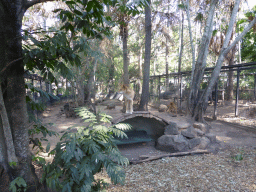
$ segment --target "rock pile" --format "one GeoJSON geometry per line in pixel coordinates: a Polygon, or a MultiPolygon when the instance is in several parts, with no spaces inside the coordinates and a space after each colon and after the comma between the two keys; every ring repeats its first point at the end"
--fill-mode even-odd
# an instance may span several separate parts
{"type": "Polygon", "coordinates": [[[157,149],[170,152],[179,152],[198,149],[208,149],[212,144],[216,144],[216,136],[210,133],[209,132],[209,126],[205,124],[196,122],[192,125],[191,125],[184,129],[178,128],[177,124],[173,122],[170,123],[170,124],[165,127],[164,135],[158,138],[156,146],[157,149]]]}

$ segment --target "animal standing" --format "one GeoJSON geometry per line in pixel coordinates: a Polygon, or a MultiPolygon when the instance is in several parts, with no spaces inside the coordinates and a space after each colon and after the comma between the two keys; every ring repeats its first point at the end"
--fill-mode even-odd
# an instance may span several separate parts
{"type": "Polygon", "coordinates": [[[170,112],[176,113],[177,116],[177,107],[175,103],[176,102],[171,102],[166,106],[168,107],[167,111],[170,112]]]}
{"type": "Polygon", "coordinates": [[[133,88],[132,90],[129,86],[125,85],[122,85],[120,90],[120,94],[121,93],[124,95],[125,99],[126,113],[128,113],[132,114],[133,112],[133,103],[134,93],[133,88]]]}

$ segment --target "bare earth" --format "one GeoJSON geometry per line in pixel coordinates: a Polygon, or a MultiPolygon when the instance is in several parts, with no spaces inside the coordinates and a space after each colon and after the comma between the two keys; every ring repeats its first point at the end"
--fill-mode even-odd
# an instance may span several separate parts
{"type": "MultiPolygon", "coordinates": [[[[108,192],[117,191],[177,191],[241,191],[256,191],[256,130],[247,130],[217,121],[208,122],[212,128],[210,132],[216,135],[219,145],[219,152],[216,154],[210,154],[190,156],[180,157],[171,157],[136,165],[130,165],[125,168],[126,174],[126,182],[124,186],[119,185],[115,186],[111,184],[107,190],[108,192]]],[[[78,118],[66,118],[64,114],[60,116],[60,109],[65,104],[61,104],[49,107],[43,115],[43,123],[54,123],[49,128],[58,132],[65,130],[69,127],[83,125],[83,122],[78,118]]],[[[135,144],[137,145],[120,148],[121,153],[131,160],[138,159],[139,155],[152,155],[165,154],[167,153],[155,149],[154,144],[150,143],[145,145],[135,144]]],[[[224,106],[217,112],[222,121],[226,116],[231,117],[235,107],[224,106]]],[[[107,110],[105,106],[99,106],[98,110],[105,112],[113,117],[120,112],[122,106],[116,106],[117,109],[107,110]]],[[[166,113],[166,115],[175,121],[181,122],[186,120],[185,116],[172,117],[172,113],[166,113]]],[[[97,175],[97,178],[102,178],[111,183],[105,172],[97,175]]],[[[59,140],[55,138],[49,138],[53,147],[59,140]]],[[[209,117],[211,116],[213,107],[211,106],[207,109],[209,117]]],[[[256,125],[254,118],[250,118],[251,125],[256,125]]],[[[46,157],[46,154],[40,154],[46,157]]],[[[50,156],[47,160],[51,160],[50,156]]]]}

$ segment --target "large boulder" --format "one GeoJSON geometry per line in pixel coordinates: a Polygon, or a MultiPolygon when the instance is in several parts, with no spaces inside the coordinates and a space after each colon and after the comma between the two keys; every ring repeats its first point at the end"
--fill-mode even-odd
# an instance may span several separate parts
{"type": "Polygon", "coordinates": [[[201,143],[201,139],[199,138],[192,138],[194,139],[190,139],[188,142],[190,150],[191,149],[197,146],[201,143]]]}
{"type": "Polygon", "coordinates": [[[172,122],[170,122],[170,124],[165,127],[165,129],[164,134],[167,135],[178,135],[179,133],[178,128],[176,123],[172,122]]]}
{"type": "Polygon", "coordinates": [[[178,135],[163,135],[159,138],[158,139],[157,143],[156,148],[160,150],[172,152],[176,152],[185,151],[189,149],[188,145],[188,141],[181,135],[180,134],[178,135]]]}
{"type": "Polygon", "coordinates": [[[188,130],[185,130],[181,131],[181,134],[185,137],[189,139],[192,139],[196,137],[197,135],[197,134],[193,126],[191,126],[186,129],[188,130]]]}
{"type": "Polygon", "coordinates": [[[185,137],[189,139],[192,139],[196,137],[196,134],[192,132],[190,132],[186,130],[187,131],[181,131],[181,134],[185,137]]]}
{"type": "Polygon", "coordinates": [[[168,108],[166,105],[162,104],[161,104],[158,109],[159,112],[166,112],[168,108]]]}
{"type": "Polygon", "coordinates": [[[209,133],[210,126],[206,124],[198,122],[195,122],[193,125],[193,127],[199,129],[205,133],[209,133]]]}
{"type": "Polygon", "coordinates": [[[199,129],[195,128],[195,131],[198,137],[199,135],[200,137],[205,135],[205,132],[204,132],[199,129]]]}
{"type": "Polygon", "coordinates": [[[199,140],[201,140],[200,144],[197,146],[199,149],[206,149],[209,145],[211,142],[207,137],[203,137],[199,140]]]}
{"type": "Polygon", "coordinates": [[[217,142],[216,135],[212,134],[213,133],[209,133],[204,136],[207,137],[210,141],[212,143],[216,143],[217,142]]]}

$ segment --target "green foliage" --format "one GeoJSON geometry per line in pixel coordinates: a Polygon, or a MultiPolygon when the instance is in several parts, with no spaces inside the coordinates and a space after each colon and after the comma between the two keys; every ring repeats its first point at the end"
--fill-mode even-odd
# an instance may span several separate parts
{"type": "MultiPolygon", "coordinates": [[[[110,34],[109,27],[104,27],[105,22],[106,22],[111,25],[110,21],[111,21],[110,17],[105,17],[104,15],[103,8],[103,4],[100,2],[96,0],[87,1],[83,1],[77,0],[79,1],[65,1],[68,6],[69,6],[69,10],[59,9],[57,9],[53,12],[59,13],[59,17],[64,24],[61,29],[75,33],[78,31],[82,31],[88,38],[93,37],[93,38],[98,37],[102,38],[101,37],[102,34],[108,35],[110,34]]],[[[104,3],[110,5],[112,4],[112,1],[106,0],[104,2],[104,3]]]]}
{"type": "Polygon", "coordinates": [[[252,92],[242,90],[241,92],[240,90],[239,99],[246,100],[253,100],[254,98],[254,93],[252,92]]]}
{"type": "Polygon", "coordinates": [[[60,99],[56,96],[50,93],[48,93],[37,87],[36,87],[29,83],[26,83],[25,86],[25,88],[30,90],[32,94],[39,93],[40,93],[41,100],[39,101],[34,101],[34,100],[30,98],[34,96],[30,95],[27,94],[26,99],[27,109],[28,107],[29,122],[37,122],[37,119],[33,112],[35,110],[39,112],[41,112],[45,110],[46,106],[44,102],[51,100],[49,99],[51,98],[57,100],[59,100],[60,99]]]}
{"type": "Polygon", "coordinates": [[[97,182],[94,177],[95,174],[101,171],[105,168],[112,182],[115,184],[120,183],[124,185],[125,173],[122,167],[123,165],[127,165],[129,162],[127,158],[121,156],[120,152],[114,142],[114,136],[120,137],[124,137],[126,136],[124,132],[119,129],[128,129],[129,126],[121,125],[109,127],[106,127],[105,124],[110,122],[110,116],[103,114],[98,114],[97,116],[92,113],[86,108],[84,107],[77,109],[78,116],[79,114],[89,126],[78,128],[77,132],[75,133],[70,132],[70,129],[65,132],[61,138],[61,142],[58,143],[56,147],[51,153],[55,155],[52,163],[48,163],[44,168],[44,173],[42,177],[42,181],[47,183],[47,185],[54,190],[71,191],[88,191],[97,190],[103,185],[102,180],[97,182]]]}
{"type": "Polygon", "coordinates": [[[243,159],[243,154],[242,153],[238,153],[237,155],[232,158],[236,161],[242,161],[243,159]]]}
{"type": "MultiPolygon", "coordinates": [[[[77,56],[71,47],[70,43],[65,32],[56,31],[50,36],[46,35],[38,40],[31,34],[27,31],[24,31],[23,39],[25,40],[23,47],[24,63],[26,68],[30,71],[39,70],[44,79],[48,79],[51,83],[55,81],[57,83],[52,72],[50,71],[58,71],[65,78],[71,79],[73,76],[72,71],[68,68],[64,62],[68,62],[72,65],[80,65],[80,59],[78,55],[77,56]]],[[[41,30],[38,30],[38,33],[45,33],[41,30]]]]}
{"type": "Polygon", "coordinates": [[[9,191],[14,192],[25,192],[27,187],[26,181],[21,177],[19,177],[15,178],[10,184],[9,187],[9,191]]]}
{"type": "MultiPolygon", "coordinates": [[[[47,135],[51,137],[52,136],[58,136],[58,133],[54,131],[52,131],[48,129],[42,124],[38,123],[38,124],[33,125],[33,128],[28,130],[29,135],[30,143],[34,144],[33,145],[32,149],[34,149],[36,146],[38,149],[37,153],[41,152],[40,151],[44,152],[44,147],[43,149],[41,141],[49,141],[46,139],[47,135]],[[39,139],[38,136],[41,132],[42,135],[39,139]]],[[[47,151],[45,152],[49,152],[50,147],[50,143],[48,143],[48,144],[45,150],[47,151]]]]}
{"type": "MultiPolygon", "coordinates": [[[[243,61],[247,60],[248,62],[255,61],[256,61],[256,57],[255,53],[256,49],[255,43],[256,41],[256,37],[255,33],[256,29],[255,26],[243,37],[242,42],[241,56],[243,61]]],[[[255,8],[251,11],[245,13],[246,19],[242,19],[238,21],[238,26],[239,32],[242,32],[244,29],[244,24],[248,23],[248,21],[251,21],[255,16],[256,11],[256,7],[253,7],[255,8]]]]}
{"type": "Polygon", "coordinates": [[[9,162],[10,167],[14,167],[18,164],[16,162],[9,162]]]}

